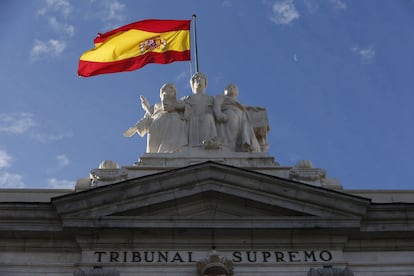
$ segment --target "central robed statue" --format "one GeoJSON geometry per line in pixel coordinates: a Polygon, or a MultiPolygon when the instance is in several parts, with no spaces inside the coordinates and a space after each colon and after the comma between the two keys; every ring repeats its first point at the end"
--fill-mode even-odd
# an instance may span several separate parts
{"type": "Polygon", "coordinates": [[[181,100],[176,100],[176,88],[174,84],[168,83],[163,85],[160,90],[160,102],[152,106],[144,96],[140,96],[142,109],[146,112],[144,117],[126,131],[123,136],[130,137],[136,133],[142,137],[147,133],[147,153],[174,153],[193,149],[218,150],[234,152],[263,152],[268,150],[266,135],[269,129],[265,108],[257,107],[246,107],[239,103],[237,99],[239,91],[235,84],[231,84],[226,87],[223,94],[212,97],[205,93],[208,83],[206,76],[202,72],[197,72],[192,77],[190,81],[193,94],[185,97],[181,100]]]}
{"type": "Polygon", "coordinates": [[[212,96],[207,95],[205,91],[208,84],[206,76],[203,73],[197,72],[191,78],[190,82],[193,94],[184,98],[185,108],[184,116],[188,123],[188,142],[190,147],[198,147],[204,144],[212,142],[217,139],[217,133],[213,111],[214,99],[212,96]]]}

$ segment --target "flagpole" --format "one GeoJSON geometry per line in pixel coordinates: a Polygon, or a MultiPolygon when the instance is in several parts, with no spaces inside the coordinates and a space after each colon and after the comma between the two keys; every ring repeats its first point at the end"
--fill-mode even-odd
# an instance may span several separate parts
{"type": "Polygon", "coordinates": [[[195,63],[195,71],[198,72],[199,72],[198,61],[197,43],[196,26],[196,15],[194,14],[193,13],[192,18],[194,26],[194,47],[195,63]]]}

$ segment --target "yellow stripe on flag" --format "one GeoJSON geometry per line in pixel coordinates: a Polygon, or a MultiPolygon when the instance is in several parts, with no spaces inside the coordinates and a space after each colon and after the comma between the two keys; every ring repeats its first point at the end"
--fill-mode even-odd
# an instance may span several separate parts
{"type": "Polygon", "coordinates": [[[189,30],[183,30],[160,33],[149,32],[133,29],[117,34],[102,43],[97,43],[95,48],[83,53],[79,60],[95,62],[106,62],[117,61],[140,56],[146,53],[151,52],[162,53],[168,51],[176,51],[181,52],[190,50],[190,34],[189,30]]]}

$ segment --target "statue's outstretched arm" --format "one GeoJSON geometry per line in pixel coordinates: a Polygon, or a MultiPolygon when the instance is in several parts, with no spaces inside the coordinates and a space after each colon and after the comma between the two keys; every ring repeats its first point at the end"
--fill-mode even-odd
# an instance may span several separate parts
{"type": "Polygon", "coordinates": [[[146,114],[143,118],[139,120],[136,124],[132,126],[127,130],[124,132],[124,136],[126,137],[130,137],[137,133],[142,137],[146,134],[148,133],[150,125],[152,124],[152,119],[150,115],[146,114]]]}
{"type": "Polygon", "coordinates": [[[144,110],[147,114],[152,115],[151,107],[149,102],[142,94],[140,97],[141,105],[144,110]]]}
{"type": "Polygon", "coordinates": [[[137,133],[142,137],[148,132],[148,128],[152,121],[153,107],[151,107],[149,102],[145,97],[141,95],[140,97],[141,105],[144,110],[146,113],[142,119],[137,122],[134,126],[132,126],[122,134],[126,137],[130,137],[137,133]]]}
{"type": "Polygon", "coordinates": [[[130,137],[134,135],[137,131],[138,128],[137,125],[135,125],[129,128],[129,129],[125,131],[123,135],[126,137],[130,137]]]}

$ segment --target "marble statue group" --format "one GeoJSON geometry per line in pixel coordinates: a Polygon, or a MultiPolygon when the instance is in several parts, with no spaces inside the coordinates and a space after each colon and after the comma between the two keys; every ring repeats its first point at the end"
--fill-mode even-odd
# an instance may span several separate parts
{"type": "Polygon", "coordinates": [[[195,148],[209,150],[213,149],[237,152],[266,152],[268,148],[266,135],[269,130],[267,119],[266,110],[260,107],[246,107],[239,103],[237,99],[239,92],[236,84],[229,84],[221,95],[213,96],[206,94],[206,90],[208,83],[206,76],[200,72],[196,72],[190,80],[192,95],[187,96],[180,100],[176,99],[177,93],[175,85],[171,83],[164,84],[160,89],[160,101],[152,106],[144,96],[140,96],[141,105],[146,115],[126,131],[123,136],[130,137],[136,133],[142,137],[147,133],[147,153],[173,153],[195,148]]]}

